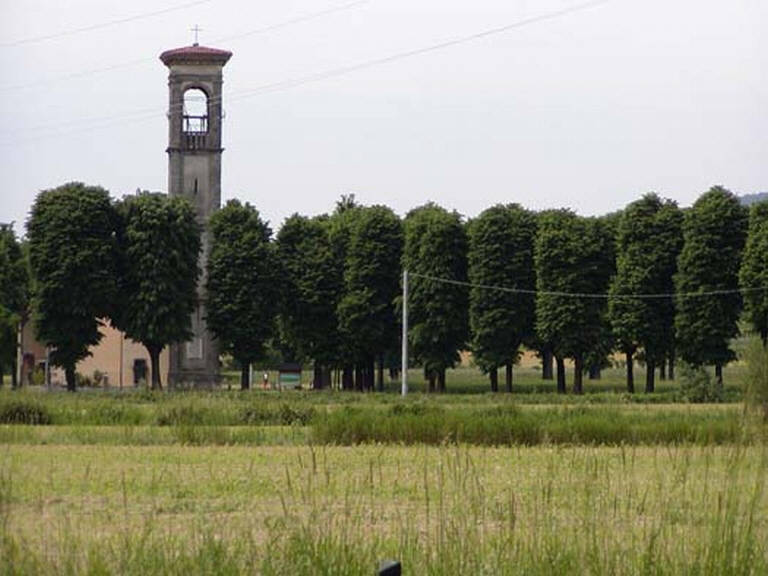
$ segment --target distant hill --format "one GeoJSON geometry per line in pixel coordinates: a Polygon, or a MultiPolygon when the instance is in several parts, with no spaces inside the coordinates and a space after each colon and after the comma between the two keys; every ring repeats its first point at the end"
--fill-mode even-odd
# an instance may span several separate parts
{"type": "Polygon", "coordinates": [[[748,194],[740,196],[740,200],[742,205],[747,206],[760,202],[768,200],[768,192],[760,192],[758,193],[748,194]]]}

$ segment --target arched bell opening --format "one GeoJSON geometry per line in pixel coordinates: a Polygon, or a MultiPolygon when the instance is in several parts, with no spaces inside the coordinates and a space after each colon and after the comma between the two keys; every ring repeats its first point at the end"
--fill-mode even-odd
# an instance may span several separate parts
{"type": "Polygon", "coordinates": [[[184,91],[183,104],[183,118],[182,129],[185,134],[199,135],[208,133],[208,96],[204,91],[198,88],[191,88],[184,91]]]}

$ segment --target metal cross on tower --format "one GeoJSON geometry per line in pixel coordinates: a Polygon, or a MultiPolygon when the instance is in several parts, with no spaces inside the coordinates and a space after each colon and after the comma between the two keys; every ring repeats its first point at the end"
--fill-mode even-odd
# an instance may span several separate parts
{"type": "Polygon", "coordinates": [[[199,37],[198,39],[199,32],[203,30],[204,29],[200,28],[196,23],[194,27],[190,29],[194,34],[194,46],[198,46],[199,42],[198,43],[199,37]]]}

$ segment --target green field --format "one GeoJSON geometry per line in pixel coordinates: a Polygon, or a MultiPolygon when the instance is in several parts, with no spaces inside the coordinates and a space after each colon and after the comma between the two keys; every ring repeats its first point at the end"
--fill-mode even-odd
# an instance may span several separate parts
{"type": "Polygon", "coordinates": [[[764,489],[768,453],[764,447],[538,447],[530,448],[406,447],[381,445],[361,447],[247,447],[7,446],[2,451],[2,487],[3,569],[35,573],[183,573],[371,574],[377,558],[401,557],[412,574],[497,574],[501,573],[690,574],[764,573],[768,566],[768,501],[764,489]]]}
{"type": "Polygon", "coordinates": [[[521,368],[515,394],[487,394],[484,380],[470,369],[452,374],[448,394],[398,396],[394,382],[386,393],[238,391],[153,393],[131,390],[83,390],[76,394],[38,389],[0,390],[0,574],[373,574],[379,559],[400,558],[407,574],[763,574],[768,572],[768,450],[765,427],[742,409],[737,364],[725,376],[733,376],[723,404],[686,403],[679,382],[662,382],[656,395],[625,395],[619,369],[588,385],[584,396],[558,396],[521,368]]]}

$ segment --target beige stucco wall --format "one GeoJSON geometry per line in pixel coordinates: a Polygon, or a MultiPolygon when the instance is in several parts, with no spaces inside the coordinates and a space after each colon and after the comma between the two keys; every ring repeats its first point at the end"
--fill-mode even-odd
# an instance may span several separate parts
{"type": "MultiPolygon", "coordinates": [[[[151,364],[149,355],[143,345],[125,337],[122,332],[107,324],[99,328],[104,337],[98,345],[90,349],[91,355],[77,364],[76,371],[80,374],[93,379],[94,372],[98,371],[105,375],[107,379],[106,384],[111,387],[134,387],[134,361],[141,358],[146,362],[147,370],[147,379],[151,378],[150,371],[151,364]]],[[[169,363],[168,349],[166,347],[160,354],[160,371],[163,384],[167,383],[169,363]]],[[[64,385],[64,379],[63,370],[56,368],[51,371],[51,379],[53,384],[64,385]]]]}

